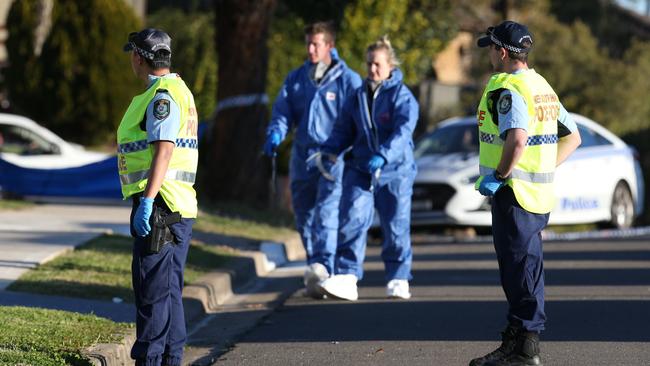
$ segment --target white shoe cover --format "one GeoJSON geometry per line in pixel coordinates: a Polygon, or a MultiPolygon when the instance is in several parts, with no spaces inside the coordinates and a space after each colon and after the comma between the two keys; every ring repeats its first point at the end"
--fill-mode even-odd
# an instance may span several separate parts
{"type": "Polygon", "coordinates": [[[394,279],[389,281],[386,287],[386,293],[389,298],[409,299],[411,298],[411,294],[409,290],[409,284],[407,280],[394,279]]]}
{"type": "Polygon", "coordinates": [[[308,266],[304,273],[303,282],[305,286],[306,290],[306,295],[313,298],[318,299],[322,299],[325,294],[323,293],[318,285],[321,282],[325,280],[329,277],[329,273],[324,265],[320,263],[313,263],[308,266]]]}
{"type": "Polygon", "coordinates": [[[337,298],[351,301],[355,301],[358,299],[357,280],[356,276],[352,274],[341,274],[339,275],[335,275],[320,283],[321,289],[328,295],[337,298]]]}

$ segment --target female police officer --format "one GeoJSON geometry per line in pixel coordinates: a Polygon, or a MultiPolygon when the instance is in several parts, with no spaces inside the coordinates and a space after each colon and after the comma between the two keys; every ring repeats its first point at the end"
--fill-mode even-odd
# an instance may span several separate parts
{"type": "Polygon", "coordinates": [[[132,276],[137,311],[136,320],[137,339],[131,351],[131,357],[136,360],[136,365],[181,365],[186,334],[182,300],[183,274],[193,223],[197,215],[197,201],[193,186],[198,161],[197,138],[197,115],[192,94],[178,75],[170,73],[171,53],[171,39],[165,32],[155,29],[145,29],[139,32],[130,34],[124,50],[131,52],[131,64],[135,75],[148,85],[143,93],[134,97],[123,118],[117,131],[119,174],[124,198],[132,197],[131,229],[135,240],[133,249],[132,276]]]}

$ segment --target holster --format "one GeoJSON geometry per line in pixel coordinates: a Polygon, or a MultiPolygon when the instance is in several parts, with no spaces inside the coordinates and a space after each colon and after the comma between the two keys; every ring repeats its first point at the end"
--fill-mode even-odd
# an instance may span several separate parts
{"type": "Polygon", "coordinates": [[[179,212],[171,212],[154,204],[150,223],[152,229],[149,238],[147,250],[147,254],[159,253],[162,247],[167,243],[174,243],[174,236],[168,226],[181,221],[181,216],[179,212]]]}

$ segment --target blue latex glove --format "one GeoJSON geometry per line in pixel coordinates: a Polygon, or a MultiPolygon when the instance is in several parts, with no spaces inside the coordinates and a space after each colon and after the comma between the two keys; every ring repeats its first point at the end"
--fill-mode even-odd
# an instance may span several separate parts
{"type": "Polygon", "coordinates": [[[480,184],[478,189],[481,194],[485,196],[494,196],[497,191],[504,185],[504,182],[497,180],[493,174],[489,174],[491,175],[484,176],[480,184]]]}
{"type": "Polygon", "coordinates": [[[150,233],[151,229],[149,221],[153,208],[154,198],[142,198],[134,216],[133,223],[134,228],[138,236],[144,237],[150,233]]]}
{"type": "Polygon", "coordinates": [[[382,168],[386,163],[386,161],[381,155],[375,154],[369,160],[367,164],[367,168],[368,172],[372,174],[377,170],[382,168]]]}
{"type": "Polygon", "coordinates": [[[275,155],[276,154],[275,150],[279,145],[281,142],[281,136],[276,132],[271,132],[267,137],[265,144],[263,148],[264,152],[264,154],[270,157],[275,155]]]}

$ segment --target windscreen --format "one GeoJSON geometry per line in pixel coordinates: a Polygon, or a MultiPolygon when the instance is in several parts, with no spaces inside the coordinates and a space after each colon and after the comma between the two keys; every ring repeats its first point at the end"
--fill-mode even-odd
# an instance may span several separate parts
{"type": "Polygon", "coordinates": [[[414,153],[416,158],[427,155],[440,154],[463,153],[478,153],[479,149],[478,134],[478,130],[476,124],[463,124],[461,125],[453,125],[439,128],[422,138],[416,145],[414,153]]]}

